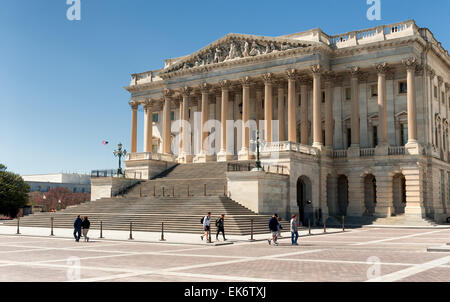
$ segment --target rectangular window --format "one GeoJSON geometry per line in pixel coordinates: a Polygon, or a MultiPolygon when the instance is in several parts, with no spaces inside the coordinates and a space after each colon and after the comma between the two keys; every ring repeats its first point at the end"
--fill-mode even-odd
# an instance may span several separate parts
{"type": "Polygon", "coordinates": [[[438,97],[437,90],[437,86],[434,86],[434,98],[437,98],[438,97]]]}
{"type": "Polygon", "coordinates": [[[375,84],[370,86],[371,92],[371,97],[377,97],[378,95],[378,86],[379,85],[375,84]]]}
{"type": "Polygon", "coordinates": [[[351,88],[346,88],[345,91],[345,96],[346,100],[351,100],[352,97],[351,88]]]}
{"type": "Polygon", "coordinates": [[[399,94],[406,94],[407,92],[407,82],[405,81],[401,81],[403,82],[399,82],[399,94]]]}
{"type": "Polygon", "coordinates": [[[443,91],[441,94],[441,100],[442,104],[445,104],[445,95],[443,91]]]}
{"type": "Polygon", "coordinates": [[[325,91],[322,91],[322,103],[325,103],[326,96],[325,91]]]}
{"type": "Polygon", "coordinates": [[[189,120],[191,117],[191,111],[189,108],[188,113],[189,120]]]}
{"type": "Polygon", "coordinates": [[[373,129],[373,143],[372,141],[373,147],[374,147],[378,145],[378,131],[377,133],[378,129],[377,126],[374,126],[373,129]]]}
{"type": "Polygon", "coordinates": [[[351,128],[347,128],[347,147],[348,149],[351,145],[351,128]]]}
{"type": "Polygon", "coordinates": [[[156,153],[154,154],[158,153],[158,146],[154,144],[152,146],[153,153],[156,153]]]}
{"type": "Polygon", "coordinates": [[[156,113],[154,114],[153,115],[153,121],[154,123],[158,123],[159,119],[159,115],[156,113]]]}
{"type": "Polygon", "coordinates": [[[171,111],[170,116],[171,121],[174,121],[175,119],[175,112],[173,111],[171,111]]]}

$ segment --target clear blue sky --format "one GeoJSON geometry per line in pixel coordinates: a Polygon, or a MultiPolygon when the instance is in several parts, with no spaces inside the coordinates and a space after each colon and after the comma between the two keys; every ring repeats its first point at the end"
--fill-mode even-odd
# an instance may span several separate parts
{"type": "MultiPolygon", "coordinates": [[[[161,68],[164,59],[189,54],[231,32],[272,36],[292,33],[319,27],[329,35],[412,19],[420,26],[429,28],[446,49],[450,49],[450,0],[421,1],[407,0],[382,0],[382,21],[369,21],[366,17],[367,5],[365,0],[267,1],[263,0],[193,1],[115,0],[81,0],[81,21],[68,21],[66,0],[0,0],[0,162],[6,164],[10,170],[23,174],[46,173],[65,171],[89,171],[93,169],[114,168],[117,164],[111,153],[119,141],[129,148],[131,119],[128,92],[122,88],[130,83],[130,74],[161,68]],[[111,144],[105,147],[100,143],[106,138],[111,144]]],[[[139,113],[138,150],[142,150],[143,113],[139,113]]]]}

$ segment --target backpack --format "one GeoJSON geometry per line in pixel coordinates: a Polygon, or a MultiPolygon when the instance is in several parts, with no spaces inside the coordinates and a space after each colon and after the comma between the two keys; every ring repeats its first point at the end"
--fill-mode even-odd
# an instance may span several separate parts
{"type": "Polygon", "coordinates": [[[200,221],[202,225],[204,222],[204,217],[202,217],[200,221]]]}
{"type": "Polygon", "coordinates": [[[220,223],[220,219],[222,218],[217,218],[219,219],[216,219],[215,223],[216,227],[219,227],[220,223]]]}

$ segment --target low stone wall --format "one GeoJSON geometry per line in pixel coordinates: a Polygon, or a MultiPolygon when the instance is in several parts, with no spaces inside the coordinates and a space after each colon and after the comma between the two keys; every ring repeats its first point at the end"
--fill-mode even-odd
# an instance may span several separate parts
{"type": "Polygon", "coordinates": [[[137,158],[139,159],[131,159],[125,161],[126,169],[126,176],[130,178],[135,178],[143,180],[149,180],[177,164],[174,162],[150,159],[143,159],[137,158]]]}
{"type": "Polygon", "coordinates": [[[288,198],[289,192],[288,188],[289,180],[289,176],[274,174],[263,172],[227,172],[227,180],[228,196],[232,199],[249,209],[259,214],[270,214],[277,213],[282,217],[286,218],[290,215],[288,198]]]}
{"type": "Polygon", "coordinates": [[[91,202],[101,198],[106,198],[111,197],[118,193],[122,190],[135,184],[139,182],[139,180],[122,178],[110,177],[106,177],[102,178],[91,178],[91,202]]]}

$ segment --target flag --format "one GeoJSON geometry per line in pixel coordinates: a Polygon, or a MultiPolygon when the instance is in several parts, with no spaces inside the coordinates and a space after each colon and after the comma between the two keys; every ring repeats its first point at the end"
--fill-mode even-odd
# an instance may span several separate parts
{"type": "Polygon", "coordinates": [[[104,141],[103,139],[102,144],[106,146],[107,144],[108,146],[109,142],[105,140],[104,141]]]}

